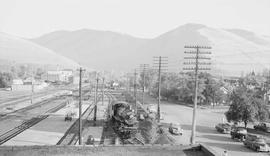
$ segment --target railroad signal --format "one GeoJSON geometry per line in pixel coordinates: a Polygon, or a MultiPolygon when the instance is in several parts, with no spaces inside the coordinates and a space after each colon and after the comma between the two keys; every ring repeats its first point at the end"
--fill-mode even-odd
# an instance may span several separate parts
{"type": "Polygon", "coordinates": [[[194,65],[191,67],[184,67],[183,70],[190,70],[195,72],[195,89],[194,104],[193,111],[192,128],[192,132],[190,140],[191,144],[193,144],[195,143],[196,129],[196,117],[197,99],[198,81],[198,71],[206,70],[210,70],[210,68],[203,67],[199,67],[199,65],[211,65],[211,63],[207,62],[199,62],[199,60],[209,60],[212,58],[208,57],[200,56],[200,54],[211,54],[211,52],[205,51],[200,51],[200,49],[211,49],[211,47],[205,46],[185,46],[185,48],[197,49],[195,50],[197,51],[186,51],[183,53],[187,54],[191,54],[196,56],[188,57],[184,57],[184,59],[193,60],[193,62],[184,62],[184,65],[194,65]],[[194,61],[195,59],[195,63],[194,61]],[[195,68],[194,66],[195,64],[195,68]]]}

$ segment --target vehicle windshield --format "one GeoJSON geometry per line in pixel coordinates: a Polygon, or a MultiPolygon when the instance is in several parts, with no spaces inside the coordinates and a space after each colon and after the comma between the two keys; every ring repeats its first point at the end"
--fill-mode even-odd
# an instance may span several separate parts
{"type": "Polygon", "coordinates": [[[266,127],[270,127],[270,123],[265,123],[266,127]]]}
{"type": "Polygon", "coordinates": [[[264,139],[262,138],[258,138],[257,137],[256,142],[260,144],[265,144],[266,143],[264,139]]]}
{"type": "Polygon", "coordinates": [[[232,127],[230,125],[226,123],[227,124],[223,124],[224,127],[228,128],[232,127]]]}

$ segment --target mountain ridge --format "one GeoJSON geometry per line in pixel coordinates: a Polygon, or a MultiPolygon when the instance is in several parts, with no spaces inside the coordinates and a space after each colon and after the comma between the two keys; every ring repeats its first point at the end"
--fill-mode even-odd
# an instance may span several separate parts
{"type": "Polygon", "coordinates": [[[211,68],[213,73],[223,75],[239,75],[243,72],[256,71],[260,71],[264,68],[270,67],[270,40],[255,33],[240,29],[222,29],[212,28],[202,24],[188,23],[166,32],[154,38],[145,39],[134,37],[130,35],[116,33],[116,32],[87,29],[66,32],[61,30],[61,34],[52,32],[52,33],[30,40],[36,43],[48,48],[62,55],[73,59],[89,67],[101,70],[118,70],[127,71],[136,68],[142,63],[147,63],[152,64],[152,56],[168,56],[172,62],[178,62],[169,67],[179,71],[183,67],[184,57],[185,45],[197,45],[212,46],[212,63],[211,68]],[[57,38],[52,37],[57,35],[57,38]],[[225,71],[223,73],[219,71],[225,71]]]}
{"type": "Polygon", "coordinates": [[[35,43],[18,37],[1,32],[0,35],[0,55],[2,60],[13,61],[17,63],[34,64],[39,64],[61,66],[70,68],[74,68],[79,65],[78,64],[69,58],[57,54],[48,48],[44,47],[41,46],[35,43]]]}

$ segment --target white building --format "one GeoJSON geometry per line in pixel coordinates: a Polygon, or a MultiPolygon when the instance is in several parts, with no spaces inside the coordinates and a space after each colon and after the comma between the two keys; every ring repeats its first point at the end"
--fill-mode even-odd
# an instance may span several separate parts
{"type": "Polygon", "coordinates": [[[54,82],[58,81],[65,82],[69,82],[71,78],[73,75],[73,71],[71,70],[64,70],[60,71],[48,71],[47,74],[47,81],[54,82]]]}

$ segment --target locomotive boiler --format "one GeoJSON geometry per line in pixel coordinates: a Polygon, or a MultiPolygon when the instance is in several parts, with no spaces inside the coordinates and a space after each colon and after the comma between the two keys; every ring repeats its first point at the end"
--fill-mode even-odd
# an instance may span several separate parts
{"type": "Polygon", "coordinates": [[[130,104],[124,101],[114,101],[111,105],[110,113],[110,117],[113,127],[113,128],[115,131],[121,138],[126,139],[131,137],[131,133],[132,134],[137,132],[137,126],[138,122],[136,116],[136,115],[130,104]]]}

